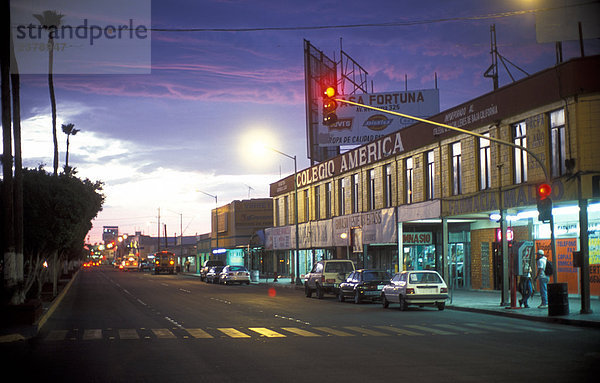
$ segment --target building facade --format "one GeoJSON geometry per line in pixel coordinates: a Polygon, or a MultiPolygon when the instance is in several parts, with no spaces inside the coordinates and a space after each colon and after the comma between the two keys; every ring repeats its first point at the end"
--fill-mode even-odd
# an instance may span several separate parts
{"type": "Polygon", "coordinates": [[[590,287],[593,295],[600,295],[600,139],[600,57],[594,56],[569,61],[535,74],[436,115],[430,120],[464,130],[460,131],[420,122],[285,178],[271,185],[274,225],[266,231],[266,247],[281,264],[281,272],[302,275],[319,259],[346,258],[354,260],[357,266],[395,271],[409,269],[435,269],[442,273],[454,288],[499,289],[509,265],[543,248],[558,267],[558,282],[567,282],[571,293],[580,293],[579,268],[573,267],[572,253],[580,248],[580,221],[579,206],[584,206],[589,241],[590,287]],[[554,230],[537,219],[536,186],[542,182],[550,182],[552,189],[554,230]],[[294,182],[298,183],[298,196],[299,268],[295,268],[296,244],[294,182]],[[506,223],[507,261],[503,255],[501,222],[506,223]],[[505,145],[497,139],[517,146],[505,145]]]}

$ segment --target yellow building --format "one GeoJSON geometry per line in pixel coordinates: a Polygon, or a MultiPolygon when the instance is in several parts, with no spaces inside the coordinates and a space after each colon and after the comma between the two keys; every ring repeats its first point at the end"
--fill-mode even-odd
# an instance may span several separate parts
{"type": "Polygon", "coordinates": [[[600,74],[600,56],[593,56],[569,61],[535,74],[436,115],[431,120],[483,135],[479,137],[424,123],[417,123],[285,178],[271,185],[275,226],[266,230],[266,248],[284,260],[289,274],[305,274],[318,259],[351,258],[358,266],[396,271],[403,269],[437,269],[456,288],[500,289],[507,265],[537,249],[545,249],[557,266],[559,282],[568,282],[571,294],[579,292],[579,269],[572,266],[572,252],[579,249],[579,225],[581,218],[588,221],[591,294],[600,295],[600,74]],[[547,179],[552,186],[555,256],[552,251],[550,225],[537,220],[536,186],[547,179]],[[295,215],[294,180],[298,189],[299,270],[295,270],[295,215]],[[504,263],[499,216],[507,221],[508,257],[504,263]],[[495,138],[527,148],[529,152],[495,142],[485,137],[495,138]],[[580,204],[588,209],[581,217],[577,210],[580,204]]]}

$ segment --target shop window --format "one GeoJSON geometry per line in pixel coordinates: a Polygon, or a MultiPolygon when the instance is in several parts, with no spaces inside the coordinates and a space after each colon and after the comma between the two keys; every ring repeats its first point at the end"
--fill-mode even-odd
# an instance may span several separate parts
{"type": "Polygon", "coordinates": [[[552,177],[558,177],[564,175],[566,172],[566,166],[565,162],[566,158],[565,127],[565,118],[564,109],[560,109],[550,113],[550,141],[551,163],[552,177]]]}
{"type": "Polygon", "coordinates": [[[462,164],[461,143],[457,142],[452,144],[451,148],[452,152],[452,189],[453,195],[459,195],[462,193],[461,178],[462,164]]]}
{"type": "MultiPolygon", "coordinates": [[[[489,189],[491,186],[491,161],[490,140],[485,138],[479,137],[479,154],[480,176],[480,189],[483,190],[489,189]]],[[[486,137],[489,137],[489,132],[482,134],[486,137]]]]}
{"type": "Polygon", "coordinates": [[[331,210],[332,200],[331,196],[332,194],[332,189],[331,182],[329,182],[325,184],[325,218],[331,218],[332,214],[331,215],[332,208],[331,210]]]}
{"type": "Polygon", "coordinates": [[[413,202],[413,177],[414,173],[413,162],[413,158],[412,157],[405,159],[405,175],[406,199],[406,203],[409,204],[413,202]]]}
{"type": "Polygon", "coordinates": [[[367,174],[368,180],[368,191],[367,195],[368,201],[368,210],[372,210],[375,209],[375,173],[374,169],[370,169],[372,170],[368,170],[367,174]]]}
{"type": "Polygon", "coordinates": [[[392,171],[391,164],[387,164],[383,166],[384,183],[384,207],[392,207],[392,171]]]}
{"type": "MultiPolygon", "coordinates": [[[[525,150],[518,148],[514,148],[514,183],[517,184],[527,182],[527,153],[525,150]]],[[[523,121],[512,126],[513,142],[516,145],[523,147],[527,147],[526,130],[526,123],[523,121]]]]}
{"type": "Polygon", "coordinates": [[[427,166],[426,171],[426,197],[429,201],[435,198],[435,160],[434,151],[432,150],[426,153],[427,166]]]}
{"type": "Polygon", "coordinates": [[[315,205],[314,203],[315,209],[315,213],[314,215],[316,220],[320,219],[321,218],[320,214],[321,210],[321,206],[320,201],[321,201],[320,194],[320,186],[315,186],[315,199],[314,197],[315,205]]]}
{"type": "Polygon", "coordinates": [[[346,191],[346,186],[345,179],[341,178],[338,182],[338,197],[339,215],[341,216],[345,214],[345,207],[346,197],[345,199],[346,191]]]}
{"type": "Polygon", "coordinates": [[[352,213],[357,213],[359,210],[359,174],[354,174],[351,179],[352,179],[351,191],[352,195],[351,194],[352,200],[351,199],[352,204],[352,213]]]}

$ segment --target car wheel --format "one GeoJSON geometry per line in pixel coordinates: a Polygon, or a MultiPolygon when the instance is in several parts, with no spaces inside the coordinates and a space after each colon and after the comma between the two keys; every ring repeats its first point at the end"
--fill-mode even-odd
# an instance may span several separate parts
{"type": "Polygon", "coordinates": [[[385,294],[382,294],[382,304],[383,308],[388,308],[389,306],[389,302],[386,297],[385,294]]]}
{"type": "Polygon", "coordinates": [[[341,289],[338,294],[338,301],[341,302],[345,302],[345,298],[343,293],[341,289]]]}
{"type": "Polygon", "coordinates": [[[406,311],[408,307],[408,305],[405,300],[401,295],[399,298],[399,300],[400,308],[399,306],[400,311],[406,311]]]}
{"type": "Polygon", "coordinates": [[[361,303],[361,299],[360,295],[358,291],[356,291],[355,294],[354,298],[354,302],[355,304],[359,304],[361,303]]]}
{"type": "Polygon", "coordinates": [[[305,284],[305,295],[307,298],[311,298],[312,296],[312,290],[309,288],[308,284],[305,284]]]}
{"type": "Polygon", "coordinates": [[[443,310],[445,309],[445,302],[444,302],[437,303],[437,306],[438,310],[442,311],[443,310]]]}
{"type": "Polygon", "coordinates": [[[317,299],[322,299],[324,295],[324,291],[317,283],[316,288],[317,299]]]}

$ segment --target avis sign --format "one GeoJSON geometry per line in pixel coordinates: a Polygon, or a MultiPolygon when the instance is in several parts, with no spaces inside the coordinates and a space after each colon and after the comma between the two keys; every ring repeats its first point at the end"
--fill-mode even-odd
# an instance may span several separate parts
{"type": "MultiPolygon", "coordinates": [[[[405,118],[366,108],[347,104],[340,102],[336,112],[338,118],[336,123],[328,126],[320,125],[318,142],[319,146],[337,146],[360,145],[366,144],[415,123],[412,119],[405,118]]],[[[439,89],[427,89],[425,90],[415,90],[400,92],[392,92],[350,95],[340,95],[338,98],[387,110],[422,118],[427,118],[439,113],[439,89]]]]}

